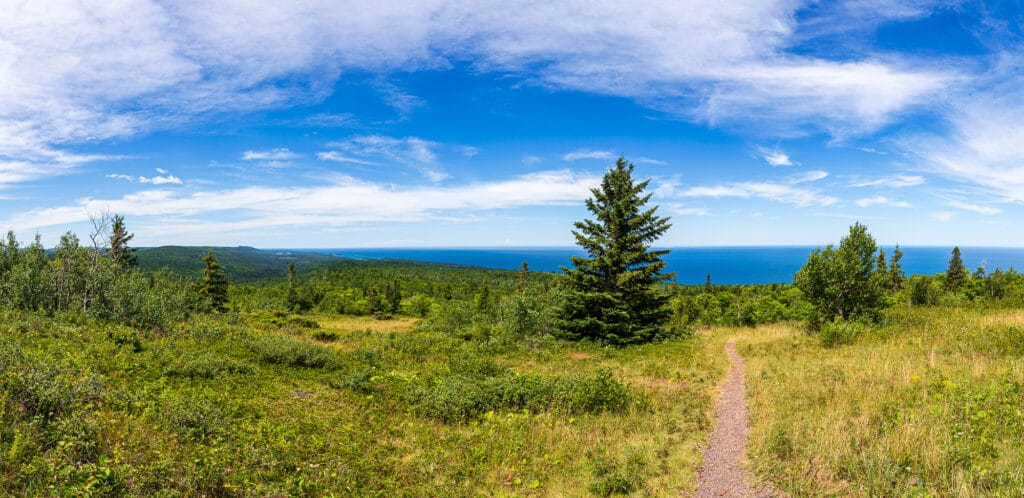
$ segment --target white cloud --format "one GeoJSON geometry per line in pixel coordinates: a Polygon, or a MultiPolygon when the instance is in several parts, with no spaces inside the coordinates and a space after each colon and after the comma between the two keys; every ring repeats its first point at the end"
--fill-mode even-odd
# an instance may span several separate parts
{"type": "Polygon", "coordinates": [[[820,170],[813,170],[807,172],[790,176],[788,180],[789,182],[794,184],[815,182],[828,177],[830,173],[820,170]]]}
{"type": "Polygon", "coordinates": [[[168,184],[181,184],[182,182],[179,178],[173,175],[166,176],[158,176],[149,178],[140,176],[137,180],[142,183],[157,185],[168,184]]]}
{"type": "Polygon", "coordinates": [[[703,208],[687,207],[683,205],[675,203],[662,204],[663,208],[670,214],[678,216],[707,216],[709,213],[707,209],[703,208]]]}
{"type": "Polygon", "coordinates": [[[708,197],[719,198],[724,197],[759,198],[794,205],[798,207],[819,206],[827,206],[837,203],[837,198],[821,194],[816,191],[788,184],[765,182],[742,182],[711,186],[691,187],[678,194],[683,197],[708,197]]]}
{"type": "Polygon", "coordinates": [[[937,220],[945,222],[952,220],[956,213],[950,212],[943,212],[936,212],[932,214],[932,217],[937,220]]]}
{"type": "Polygon", "coordinates": [[[911,204],[905,201],[899,201],[888,198],[884,196],[875,196],[868,198],[862,198],[855,201],[856,204],[861,207],[868,207],[878,205],[899,208],[907,208],[911,207],[911,204]]]}
{"type": "MultiPolygon", "coordinates": [[[[841,135],[875,130],[909,108],[935,100],[956,77],[950,70],[914,69],[894,55],[837,61],[786,52],[798,40],[800,2],[789,0],[740,0],[726,4],[716,0],[611,2],[537,2],[519,0],[385,2],[317,0],[290,2],[114,0],[97,4],[59,0],[22,3],[0,19],[0,61],[0,157],[35,163],[40,169],[69,172],[34,159],[34,154],[77,143],[129,136],[214,115],[274,109],[321,101],[333,92],[335,83],[343,74],[359,71],[382,74],[423,69],[446,70],[467,60],[474,71],[503,73],[528,84],[622,96],[701,121],[747,127],[782,134],[809,128],[841,135]]],[[[401,111],[414,110],[422,101],[397,89],[384,89],[382,100],[401,111]]],[[[877,21],[860,15],[863,22],[878,22],[910,14],[889,6],[877,21]]],[[[351,125],[346,116],[324,116],[322,126],[351,125]]]]}
{"type": "Polygon", "coordinates": [[[785,153],[777,148],[772,149],[762,148],[764,147],[758,149],[760,155],[769,165],[778,167],[781,166],[793,166],[799,164],[795,162],[785,153]]]}
{"type": "Polygon", "coordinates": [[[338,162],[366,165],[370,165],[374,164],[373,162],[347,156],[337,151],[324,151],[317,154],[318,159],[323,160],[338,162]]]}
{"type": "Polygon", "coordinates": [[[131,182],[133,182],[136,180],[134,176],[122,174],[106,174],[105,177],[108,178],[124,180],[131,182]]]}
{"type": "Polygon", "coordinates": [[[1020,84],[1020,76],[1024,71],[1024,56],[1019,55],[1024,45],[1018,45],[1015,50],[1001,54],[980,83],[966,88],[950,99],[947,119],[952,132],[947,135],[919,136],[905,140],[900,145],[920,159],[921,167],[955,180],[975,185],[1003,199],[1020,203],[1024,201],[1024,124],[1020,117],[1024,114],[1024,89],[1020,84]]]}
{"type": "Polygon", "coordinates": [[[848,184],[851,187],[877,187],[898,188],[918,186],[925,183],[925,177],[914,175],[893,175],[893,176],[874,178],[856,178],[848,184]]]}
{"type": "Polygon", "coordinates": [[[604,151],[580,149],[563,155],[563,160],[567,161],[588,160],[601,160],[606,161],[611,160],[615,160],[619,157],[612,152],[604,151]]]}
{"type": "MultiPolygon", "coordinates": [[[[431,182],[438,183],[450,177],[438,165],[437,151],[446,147],[442,144],[416,137],[404,137],[400,138],[378,135],[364,135],[328,143],[327,146],[338,150],[320,152],[317,157],[326,160],[355,163],[363,160],[365,165],[374,162],[411,166],[431,182]]],[[[451,147],[465,156],[467,149],[463,146],[451,147]]]]}
{"type": "Polygon", "coordinates": [[[946,203],[946,205],[959,209],[973,212],[985,215],[993,215],[1001,213],[1001,210],[997,208],[989,206],[985,206],[961,201],[950,201],[946,203]]]}
{"type": "Polygon", "coordinates": [[[84,199],[69,205],[25,212],[6,220],[7,225],[25,229],[69,224],[88,220],[88,213],[106,211],[141,217],[151,217],[167,229],[192,233],[199,230],[209,233],[219,230],[216,223],[197,223],[194,215],[208,220],[212,214],[230,212],[237,221],[223,223],[225,229],[234,230],[306,225],[329,227],[368,222],[406,222],[444,218],[460,213],[528,206],[576,204],[589,197],[591,188],[599,183],[599,177],[577,175],[567,171],[547,171],[516,177],[508,180],[455,186],[404,187],[400,188],[343,177],[332,183],[319,186],[296,188],[253,187],[188,193],[174,190],[146,190],[115,199],[84,199]]]}
{"type": "Polygon", "coordinates": [[[479,154],[480,151],[479,148],[471,146],[459,146],[455,148],[459,151],[459,153],[465,157],[474,157],[479,154]]]}
{"type": "Polygon", "coordinates": [[[167,170],[163,168],[156,168],[156,172],[159,174],[163,175],[168,173],[168,170],[167,170]]]}
{"type": "Polygon", "coordinates": [[[250,150],[243,152],[241,159],[247,161],[285,161],[301,157],[300,155],[286,148],[278,148],[273,150],[261,151],[254,151],[250,150]]]}
{"type": "Polygon", "coordinates": [[[665,166],[669,164],[668,162],[661,160],[649,158],[641,157],[634,159],[630,159],[630,163],[631,162],[638,164],[649,164],[659,166],[665,166]]]}

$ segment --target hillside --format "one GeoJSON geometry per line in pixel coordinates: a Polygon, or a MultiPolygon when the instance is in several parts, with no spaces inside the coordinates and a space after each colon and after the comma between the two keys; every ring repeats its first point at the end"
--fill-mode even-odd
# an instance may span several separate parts
{"type": "MultiPolygon", "coordinates": [[[[232,282],[241,282],[286,276],[289,263],[295,263],[296,270],[301,273],[307,271],[320,264],[337,261],[336,257],[320,253],[297,251],[263,250],[250,247],[214,247],[213,252],[232,282]]],[[[178,275],[196,277],[200,276],[204,265],[200,257],[206,254],[207,247],[176,246],[164,246],[153,248],[143,248],[138,251],[139,266],[144,270],[153,271],[165,268],[178,275]]]]}

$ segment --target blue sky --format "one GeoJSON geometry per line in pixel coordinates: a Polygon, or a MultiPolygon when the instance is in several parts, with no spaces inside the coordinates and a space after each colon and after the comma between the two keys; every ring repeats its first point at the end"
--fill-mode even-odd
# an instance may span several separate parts
{"type": "Polygon", "coordinates": [[[92,215],[122,213],[139,246],[172,244],[283,247],[571,246],[571,223],[588,215],[582,201],[619,154],[632,161],[674,226],[660,242],[669,246],[822,244],[836,241],[854,221],[862,221],[882,244],[1024,246],[1024,17],[1019,2],[850,1],[505,1],[307,2],[114,0],[15,2],[0,13],[0,222],[26,240],[38,232],[49,247],[68,229],[86,238],[92,215]]]}

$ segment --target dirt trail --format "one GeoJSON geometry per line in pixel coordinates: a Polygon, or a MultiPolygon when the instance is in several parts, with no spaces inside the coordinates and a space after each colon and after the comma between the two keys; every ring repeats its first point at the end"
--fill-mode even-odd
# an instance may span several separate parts
{"type": "Polygon", "coordinates": [[[702,467],[698,475],[698,488],[693,497],[764,497],[779,496],[774,490],[753,488],[749,485],[753,482],[751,474],[741,464],[747,439],[748,430],[745,397],[744,360],[736,351],[736,342],[728,342],[725,348],[731,363],[716,410],[716,422],[705,453],[702,467]]]}

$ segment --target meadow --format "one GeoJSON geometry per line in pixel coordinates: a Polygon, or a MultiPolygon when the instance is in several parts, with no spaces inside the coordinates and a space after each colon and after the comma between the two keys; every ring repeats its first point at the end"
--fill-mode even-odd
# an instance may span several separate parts
{"type": "MultiPolygon", "coordinates": [[[[558,275],[391,261],[308,264],[294,278],[285,271],[231,286],[226,312],[215,312],[196,294],[197,282],[182,274],[89,266],[84,250],[47,261],[37,245],[9,267],[0,290],[6,308],[0,312],[0,487],[7,495],[174,496],[672,496],[693,492],[726,364],[724,343],[734,340],[745,358],[750,432],[747,462],[757,478],[795,496],[1019,496],[1024,486],[1024,305],[1024,277],[1015,272],[966,275],[959,291],[949,291],[945,276],[913,276],[904,287],[883,296],[887,305],[875,321],[835,319],[812,331],[814,309],[800,289],[790,285],[700,286],[660,285],[672,315],[654,342],[617,347],[559,338],[559,315],[566,293],[558,275]],[[85,271],[65,270],[76,260],[85,271]]],[[[247,252],[255,276],[284,262],[277,253],[264,262],[247,252]]]]}
{"type": "Polygon", "coordinates": [[[462,339],[440,334],[412,319],[371,321],[367,318],[253,313],[197,316],[167,332],[156,334],[73,316],[8,313],[0,336],[0,368],[3,372],[0,437],[0,487],[15,495],[232,495],[473,496],[482,495],[555,496],[625,493],[666,496],[690,489],[710,422],[709,411],[725,361],[700,338],[618,349],[545,340],[530,347],[462,339]]]}
{"type": "Polygon", "coordinates": [[[705,333],[714,341],[735,340],[746,360],[750,419],[749,463],[758,475],[772,480],[781,489],[795,496],[1020,496],[1024,487],[1024,357],[1024,311],[1014,308],[967,306],[893,308],[879,326],[863,327],[858,337],[845,344],[825,345],[819,336],[806,334],[801,323],[784,323],[748,328],[713,328],[705,333]]]}

